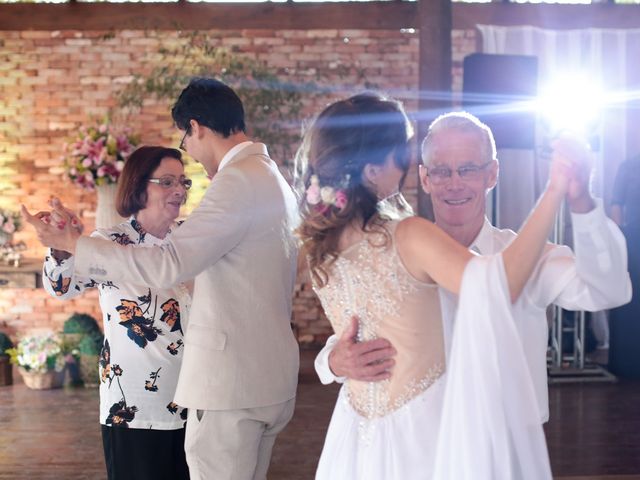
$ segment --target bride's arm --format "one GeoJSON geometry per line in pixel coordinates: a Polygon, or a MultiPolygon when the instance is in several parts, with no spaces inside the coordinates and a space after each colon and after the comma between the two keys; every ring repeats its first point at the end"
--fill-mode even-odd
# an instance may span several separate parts
{"type": "MultiPolygon", "coordinates": [[[[575,161],[560,147],[554,151],[554,160],[552,165],[549,184],[516,238],[503,252],[503,259],[508,282],[511,300],[515,301],[520,294],[540,257],[554,222],[556,213],[564,197],[570,182],[571,166],[575,161]]],[[[399,223],[396,233],[397,248],[403,262],[414,276],[423,280],[433,279],[438,284],[455,293],[459,293],[463,272],[473,254],[432,223],[420,218],[414,217],[399,223]]]]}

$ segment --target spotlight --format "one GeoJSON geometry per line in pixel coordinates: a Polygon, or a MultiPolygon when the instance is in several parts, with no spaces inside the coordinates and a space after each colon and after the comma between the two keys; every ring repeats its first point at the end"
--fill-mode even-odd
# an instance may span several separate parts
{"type": "Polygon", "coordinates": [[[538,111],[542,118],[547,124],[552,134],[562,130],[570,130],[586,137],[590,136],[599,118],[603,103],[603,93],[599,85],[584,75],[576,74],[568,74],[556,78],[545,87],[538,98],[538,111]]]}

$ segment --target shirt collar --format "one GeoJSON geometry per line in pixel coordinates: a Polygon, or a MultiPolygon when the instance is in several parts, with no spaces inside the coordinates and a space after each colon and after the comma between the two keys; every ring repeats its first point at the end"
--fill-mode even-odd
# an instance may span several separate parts
{"type": "Polygon", "coordinates": [[[231,161],[231,159],[235,156],[242,150],[250,145],[254,143],[251,141],[246,141],[238,144],[233,147],[225,154],[220,163],[218,167],[218,172],[227,164],[231,161]]]}
{"type": "Polygon", "coordinates": [[[489,254],[493,252],[493,237],[491,234],[493,227],[487,218],[485,216],[483,225],[480,231],[475,239],[472,243],[469,248],[474,251],[480,254],[489,254]]]}
{"type": "Polygon", "coordinates": [[[183,221],[175,221],[168,231],[164,239],[161,239],[146,231],[135,217],[135,215],[131,215],[128,220],[129,224],[139,236],[138,243],[148,243],[148,239],[151,238],[158,242],[163,242],[172,231],[176,227],[183,223],[183,221]]]}

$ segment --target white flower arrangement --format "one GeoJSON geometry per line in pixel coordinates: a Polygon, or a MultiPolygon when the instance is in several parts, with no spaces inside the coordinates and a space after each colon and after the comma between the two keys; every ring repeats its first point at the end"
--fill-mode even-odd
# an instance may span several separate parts
{"type": "Polygon", "coordinates": [[[43,373],[51,370],[60,371],[64,370],[65,362],[61,340],[53,333],[47,333],[43,334],[26,336],[21,339],[15,348],[8,349],[6,352],[11,358],[11,362],[30,372],[43,373]]]}

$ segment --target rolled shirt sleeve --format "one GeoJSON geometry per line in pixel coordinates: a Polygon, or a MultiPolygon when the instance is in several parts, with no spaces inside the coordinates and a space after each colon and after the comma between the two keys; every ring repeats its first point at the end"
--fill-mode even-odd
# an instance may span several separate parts
{"type": "Polygon", "coordinates": [[[334,382],[343,383],[346,381],[346,377],[337,377],[331,370],[329,364],[329,356],[339,339],[335,334],[329,337],[325,345],[315,358],[314,365],[317,374],[322,384],[327,385],[334,382]]]}
{"type": "Polygon", "coordinates": [[[627,268],[627,250],[625,238],[615,223],[606,217],[600,201],[592,212],[581,214],[572,214],[575,255],[567,246],[555,246],[548,248],[533,277],[526,292],[531,302],[543,308],[551,304],[556,304],[565,309],[595,311],[616,307],[631,300],[631,283],[627,268]]]}

